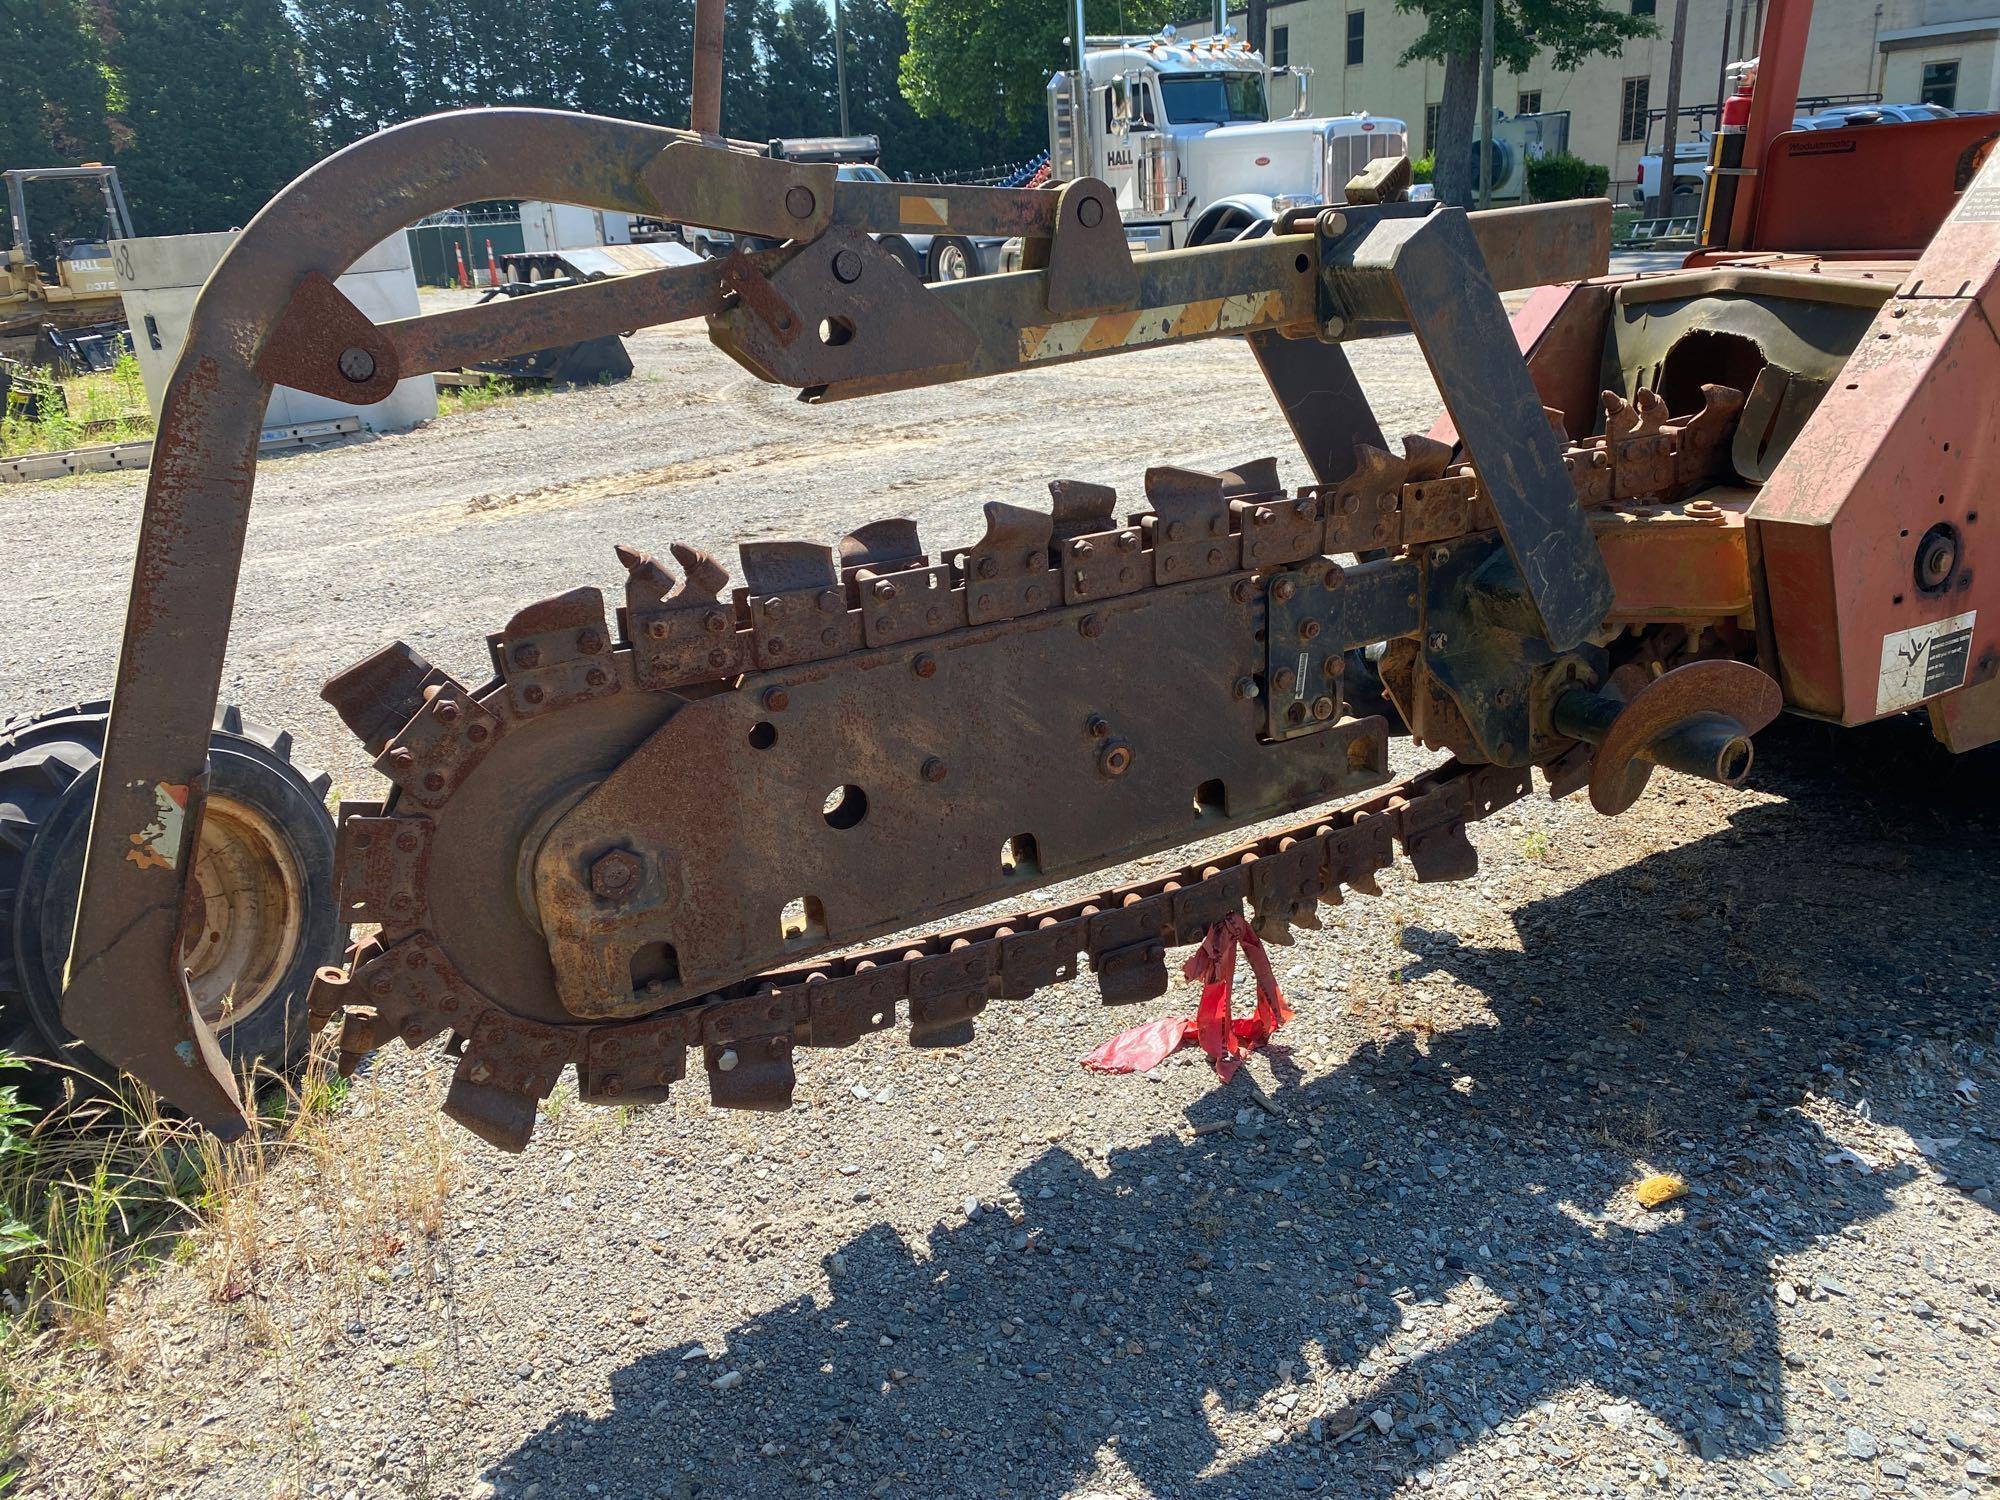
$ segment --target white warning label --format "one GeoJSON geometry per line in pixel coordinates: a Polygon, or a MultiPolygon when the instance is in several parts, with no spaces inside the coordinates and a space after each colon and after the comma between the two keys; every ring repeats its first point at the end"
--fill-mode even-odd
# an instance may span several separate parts
{"type": "Polygon", "coordinates": [[[1976,619],[1976,610],[1930,624],[1890,633],[1883,638],[1876,713],[1884,714],[1903,709],[1963,685],[1967,675],[1971,642],[1976,619]]]}

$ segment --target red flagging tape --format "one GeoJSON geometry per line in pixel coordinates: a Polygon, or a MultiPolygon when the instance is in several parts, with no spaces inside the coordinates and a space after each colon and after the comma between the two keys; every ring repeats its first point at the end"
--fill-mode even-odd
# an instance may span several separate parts
{"type": "Polygon", "coordinates": [[[1195,1017],[1173,1017],[1142,1024],[1119,1033],[1082,1060],[1085,1069],[1119,1074],[1148,1071],[1191,1042],[1198,1042],[1226,1083],[1243,1056],[1269,1039],[1293,1014],[1275,979],[1265,947],[1240,914],[1232,914],[1211,925],[1201,944],[1183,967],[1184,978],[1204,984],[1195,1017]],[[1253,1015],[1239,1019],[1232,1016],[1231,997],[1238,946],[1246,953],[1255,978],[1257,999],[1253,1015]]]}

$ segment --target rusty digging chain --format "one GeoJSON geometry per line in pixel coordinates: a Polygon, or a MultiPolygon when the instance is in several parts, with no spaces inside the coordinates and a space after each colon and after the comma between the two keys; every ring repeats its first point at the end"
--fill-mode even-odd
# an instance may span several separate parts
{"type": "MultiPolygon", "coordinates": [[[[1420,880],[1464,878],[1477,867],[1465,826],[1528,792],[1527,769],[1451,763],[1202,864],[1052,908],[744,980],[661,1013],[617,1023],[554,1025],[513,1015],[472,988],[424,925],[430,820],[510,722],[633,686],[643,691],[722,684],[759,668],[915,643],[942,634],[1243,569],[1235,588],[1256,591],[1260,574],[1334,553],[1393,551],[1465,535],[1492,525],[1477,479],[1441,442],[1411,437],[1402,457],[1363,447],[1348,481],[1284,493],[1268,460],[1222,476],[1160,469],[1148,473],[1150,511],[1115,526],[1108,487],[1058,481],[1028,568],[993,566],[997,538],[1015,539],[1036,513],[990,506],[988,539],[931,567],[909,522],[875,522],[842,542],[838,577],[813,577],[812,548],[783,542],[745,553],[754,586],[723,599],[728,573],[706,554],[676,545],[680,580],[646,555],[620,548],[629,576],[624,645],[614,641],[595,590],[581,590],[525,609],[494,642],[502,682],[477,696],[397,647],[335,680],[327,692],[400,790],[392,809],[350,803],[342,812],[340,900],[348,921],[380,921],[383,930],[352,949],[348,970],[322,970],[312,1005],[319,1025],[344,1011],[343,1068],[396,1035],[414,1047],[448,1031],[458,1063],[446,1111],[494,1143],[518,1150],[565,1065],[577,1065],[582,1097],[597,1102],[654,1102],[685,1074],[687,1048],[702,1046],[714,1103],[727,1107],[783,1109],[794,1089],[793,1048],[846,1046],[907,1016],[915,1044],[963,1043],[989,999],[1017,999],[1074,975],[1087,954],[1110,1001],[1158,992],[1120,982],[1121,972],[1157,967],[1167,945],[1197,941],[1210,923],[1250,902],[1260,932],[1279,942],[1348,889],[1370,893],[1400,840],[1420,880]]],[[[1608,434],[1569,445],[1564,460],[1585,508],[1666,495],[1711,473],[1742,403],[1737,391],[1710,386],[1700,413],[1670,423],[1656,401],[1629,407],[1608,396],[1608,434]]],[[[1585,746],[1546,766],[1556,795],[1578,786],[1589,765],[1585,746]]]]}
{"type": "MultiPolygon", "coordinates": [[[[1461,879],[1477,869],[1466,826],[1529,793],[1528,770],[1453,763],[1401,781],[1367,799],[1170,874],[1073,902],[751,979],[661,1015],[613,1024],[556,1026],[515,1017],[478,994],[459,976],[441,946],[422,928],[370,938],[354,947],[349,970],[323,969],[313,991],[315,1025],[346,1012],[340,1039],[342,1072],[394,1036],[414,1048],[447,1031],[458,1064],[444,1108],[452,1117],[502,1148],[525,1146],[534,1102],[550,1093],[565,1065],[577,1065],[580,1095],[594,1103],[656,1102],[685,1074],[687,1049],[702,1047],[713,1104],[773,1111],[791,1103],[795,1047],[841,1048],[894,1025],[903,1006],[915,1045],[955,1045],[971,1040],[972,1021],[992,999],[1017,1000],[1076,975],[1080,952],[1107,982],[1118,964],[1199,939],[1210,924],[1250,903],[1263,936],[1289,942],[1288,927],[1317,927],[1316,904],[1339,904],[1345,890],[1379,895],[1374,875],[1394,862],[1393,842],[1400,842],[1419,879],[1461,879]]],[[[1551,766],[1552,788],[1566,784],[1574,770],[1551,766]]]]}

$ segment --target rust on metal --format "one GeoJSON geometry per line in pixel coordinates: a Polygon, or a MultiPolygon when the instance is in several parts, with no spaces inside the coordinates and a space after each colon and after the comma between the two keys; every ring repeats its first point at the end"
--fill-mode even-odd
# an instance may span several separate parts
{"type": "Polygon", "coordinates": [[[1745,390],[1715,379],[1679,406],[1644,381],[1592,407],[1601,298],[1549,312],[1544,344],[1509,327],[1496,291],[1603,269],[1604,207],[1559,205],[1472,216],[1393,201],[1351,205],[1259,240],[1133,258],[1109,188],[1088,178],[1040,191],[855,184],[715,138],[720,3],[699,6],[695,134],[521,109],[442,117],[384,133],[314,168],[251,223],[204,292],[162,414],[63,1015],[85,1039],[218,1129],[240,1123],[240,1106],[176,967],[208,735],[248,519],[259,421],[272,381],[374,400],[400,375],[699,314],[718,348],[760,377],[829,400],[1246,333],[1317,482],[1292,490],[1268,457],[1214,470],[1155,465],[1129,514],[1108,485],[1058,479],[1047,509],[995,499],[978,539],[933,550],[907,518],[884,516],[837,540],[744,543],[738,576],[694,547],[621,546],[622,602],[583,586],[526,606],[489,639],[494,678],[471,688],[397,645],[334,677],[324,694],[374,757],[391,790],[342,817],[338,890],[344,921],[379,924],[312,993],[315,1014],[341,1013],[343,1067],[390,1040],[452,1039],[449,1114],[514,1150],[565,1066],[593,1101],[653,1102],[685,1077],[694,1048],[716,1104],[767,1110],[790,1100],[798,1047],[842,1046],[905,1021],[919,1046],[963,1043],[987,1008],[1091,969],[1112,1004],[1161,994],[1168,950],[1245,905],[1273,941],[1374,882],[1400,846],[1419,880],[1460,879],[1477,866],[1467,827],[1527,791],[1532,766],[1616,802],[1658,761],[1729,774],[1777,699],[1769,678],[1743,663],[1749,560],[1739,508],[1720,505],[1746,416],[1745,390]],[[374,327],[333,286],[346,264],[412,216],[476,199],[521,195],[674,218],[783,242],[776,249],[374,327]],[[1414,328],[1454,422],[1392,454],[1337,341],[1414,328]],[[1027,236],[1029,271],[926,288],[873,235],[912,226],[1027,236]],[[1226,855],[1047,908],[1025,903],[1032,891],[1255,821],[1307,811],[1308,819],[1226,855]],[[1456,759],[1386,787],[1391,719],[1456,759]],[[1014,914],[927,936],[896,936],[995,903],[1014,914]],[[1627,703],[1606,687],[1657,675],[1627,703]]]}

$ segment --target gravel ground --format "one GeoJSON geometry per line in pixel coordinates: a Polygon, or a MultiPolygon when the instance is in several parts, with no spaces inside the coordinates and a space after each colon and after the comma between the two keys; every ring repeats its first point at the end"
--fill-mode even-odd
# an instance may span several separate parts
{"type": "MultiPolygon", "coordinates": [[[[1949,762],[1916,723],[1847,736],[1790,723],[1764,737],[1757,790],[1736,794],[1666,776],[1621,820],[1536,798],[1475,829],[1483,869],[1470,883],[1421,888],[1395,875],[1274,956],[1299,1019],[1229,1086],[1185,1055],[1144,1078],[1085,1075],[1075,1061],[1115,1028],[1190,1005],[1191,994],[1116,1013],[1073,984],[989,1012],[971,1049],[916,1053],[886,1038],[803,1060],[796,1108],[778,1118],[711,1113],[697,1084],[650,1112],[587,1110],[561,1088],[529,1153],[511,1159],[432,1121],[444,1074],[433,1054],[385,1053],[325,1126],[320,1149],[280,1153],[178,1257],[126,1279],[99,1348],[45,1344],[20,1370],[42,1411],[23,1432],[27,1495],[197,1497],[1246,1496],[1298,1493],[1981,1493],[2000,1464],[2000,1179],[1994,758],[1949,762]],[[1631,1191],[1650,1170],[1684,1174],[1690,1196],[1648,1213],[1631,1191]]],[[[913,514],[938,542],[971,538],[979,499],[1033,500],[1058,472],[1137,487],[1149,460],[1217,467],[1273,449],[1303,478],[1245,352],[1231,342],[848,406],[808,409],[752,382],[683,332],[634,339],[641,378],[621,387],[505,404],[410,434],[268,463],[262,476],[225,692],[287,727],[351,794],[373,791],[364,762],[314,695],[325,674],[399,634],[465,676],[479,668],[482,635],[534,596],[616,577],[609,543],[837,534],[870,515],[913,514]]],[[[72,699],[109,679],[140,485],[115,477],[0,491],[17,559],[0,632],[0,703],[20,709],[72,699]]],[[[1426,425],[1434,400],[1413,347],[1399,339],[1357,353],[1389,428],[1426,425]]]]}

